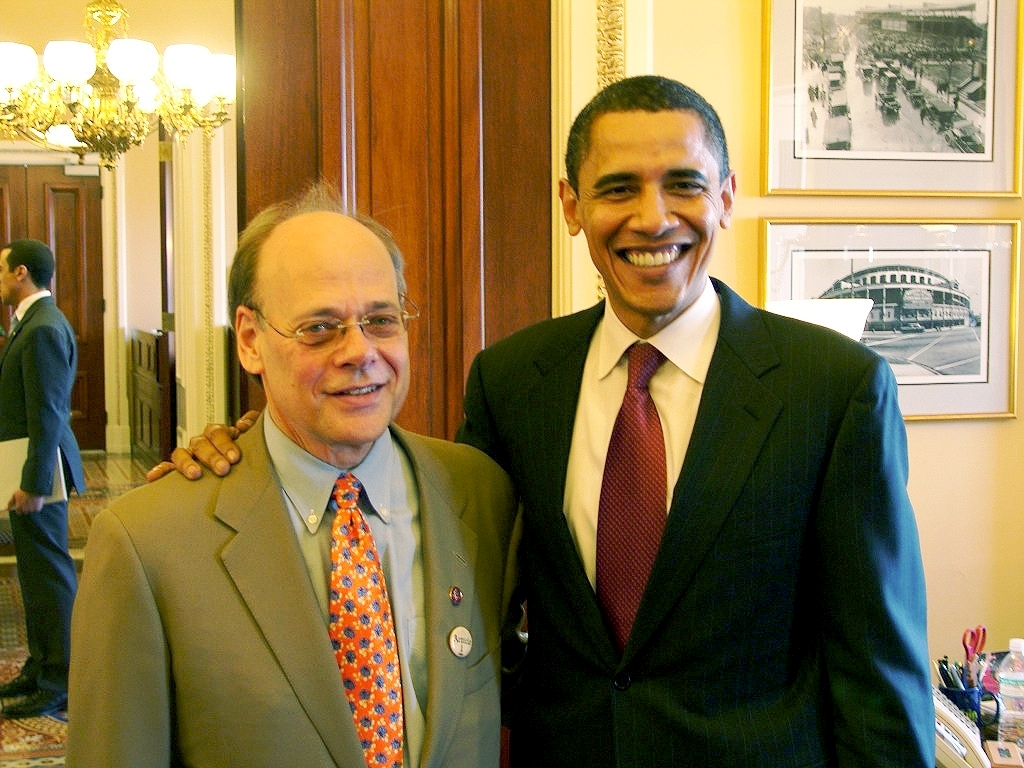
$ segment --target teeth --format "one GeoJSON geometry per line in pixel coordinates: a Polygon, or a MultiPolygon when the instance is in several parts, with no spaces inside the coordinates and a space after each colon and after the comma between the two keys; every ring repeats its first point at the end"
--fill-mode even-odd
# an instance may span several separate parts
{"type": "Polygon", "coordinates": [[[653,252],[647,251],[629,250],[624,253],[625,257],[632,265],[641,267],[662,266],[670,263],[678,258],[682,251],[682,246],[676,245],[668,248],[653,252]]]}
{"type": "Polygon", "coordinates": [[[368,394],[376,390],[376,386],[371,385],[364,387],[348,390],[347,389],[346,394],[353,395],[359,395],[368,394]]]}

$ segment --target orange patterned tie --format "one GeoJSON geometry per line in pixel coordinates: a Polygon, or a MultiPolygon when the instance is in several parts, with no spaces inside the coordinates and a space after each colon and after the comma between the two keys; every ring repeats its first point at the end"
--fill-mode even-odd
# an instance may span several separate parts
{"type": "Polygon", "coordinates": [[[389,599],[372,533],[358,506],[361,485],[354,475],[343,472],[336,482],[327,511],[336,510],[331,535],[330,613],[329,634],[367,764],[373,768],[402,768],[404,733],[401,680],[397,642],[389,599]]]}

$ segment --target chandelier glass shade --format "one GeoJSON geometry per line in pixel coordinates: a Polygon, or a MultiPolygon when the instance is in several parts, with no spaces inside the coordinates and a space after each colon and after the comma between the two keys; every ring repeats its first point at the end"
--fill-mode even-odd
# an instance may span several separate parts
{"type": "Polygon", "coordinates": [[[117,0],[95,0],[86,6],[85,25],[88,42],[50,41],[39,58],[32,47],[14,42],[0,42],[0,139],[26,140],[48,149],[75,152],[81,160],[87,153],[98,153],[103,166],[114,168],[120,155],[141,143],[161,122],[171,133],[183,138],[198,129],[210,133],[228,120],[228,107],[235,99],[235,59],[233,55],[212,53],[204,46],[185,44],[167,46],[162,60],[152,43],[127,37],[127,13],[117,0]]]}

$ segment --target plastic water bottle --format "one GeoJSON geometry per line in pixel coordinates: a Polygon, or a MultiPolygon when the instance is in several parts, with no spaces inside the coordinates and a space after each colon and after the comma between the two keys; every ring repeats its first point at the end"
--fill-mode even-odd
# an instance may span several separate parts
{"type": "Polygon", "coordinates": [[[1009,644],[1010,651],[999,664],[996,675],[999,685],[999,693],[1001,701],[1001,711],[998,726],[998,737],[1000,741],[1013,742],[1024,750],[1024,638],[1012,638],[1009,644]]]}

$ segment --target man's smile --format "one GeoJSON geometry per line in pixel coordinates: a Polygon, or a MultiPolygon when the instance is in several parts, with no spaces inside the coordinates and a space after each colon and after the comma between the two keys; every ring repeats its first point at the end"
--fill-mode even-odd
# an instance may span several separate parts
{"type": "Polygon", "coordinates": [[[626,249],[619,252],[621,257],[628,261],[631,265],[640,267],[665,266],[679,259],[688,248],[678,244],[663,247],[656,250],[626,249]]]}
{"type": "Polygon", "coordinates": [[[383,385],[379,384],[371,384],[352,388],[336,390],[332,394],[339,396],[358,396],[371,394],[376,392],[383,388],[383,385]]]}

